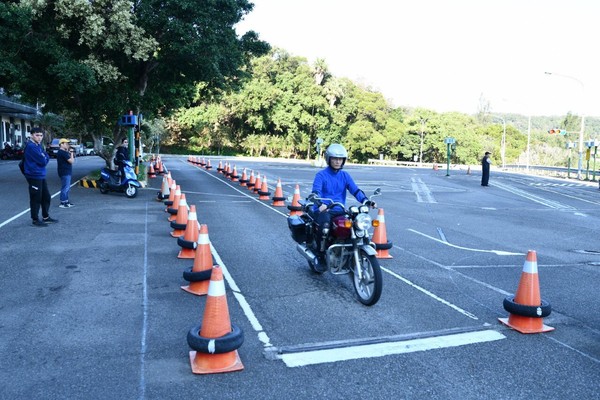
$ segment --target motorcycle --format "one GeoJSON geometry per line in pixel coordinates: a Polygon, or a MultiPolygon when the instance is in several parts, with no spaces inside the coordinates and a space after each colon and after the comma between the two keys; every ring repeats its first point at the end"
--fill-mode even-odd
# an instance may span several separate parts
{"type": "Polygon", "coordinates": [[[3,160],[11,160],[22,159],[24,154],[24,150],[20,147],[18,146],[12,147],[8,146],[10,147],[6,147],[0,151],[0,158],[3,160]]]}
{"type": "MultiPolygon", "coordinates": [[[[334,202],[329,199],[314,197],[309,197],[306,201],[300,200],[302,214],[288,217],[288,224],[292,237],[297,242],[296,249],[307,259],[310,269],[317,273],[322,273],[329,271],[334,275],[350,274],[358,301],[367,306],[371,306],[377,303],[381,295],[382,289],[382,277],[380,265],[377,259],[375,245],[370,239],[369,228],[373,226],[378,226],[379,220],[373,220],[369,214],[370,207],[366,205],[352,205],[346,208],[342,203],[334,202]],[[312,213],[314,202],[329,201],[328,208],[337,207],[343,210],[343,214],[331,217],[331,225],[322,229],[323,234],[322,243],[317,243],[316,229],[320,229],[312,213]],[[319,248],[326,249],[324,255],[325,271],[314,267],[321,262],[317,256],[319,248]]],[[[381,189],[377,188],[370,199],[381,194],[381,189]]]]}
{"type": "Polygon", "coordinates": [[[99,189],[102,194],[106,194],[111,191],[118,192],[124,192],[128,198],[132,198],[136,197],[138,190],[141,186],[133,169],[131,161],[124,161],[124,177],[121,177],[121,174],[119,170],[112,170],[107,167],[102,168],[100,176],[99,189]]]}

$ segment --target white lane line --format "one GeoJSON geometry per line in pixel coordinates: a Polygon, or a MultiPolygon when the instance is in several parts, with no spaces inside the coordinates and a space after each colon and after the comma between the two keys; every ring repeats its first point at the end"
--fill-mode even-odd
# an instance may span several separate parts
{"type": "Polygon", "coordinates": [[[142,290],[142,303],[143,315],[140,350],[140,376],[138,388],[139,390],[139,394],[138,399],[142,400],[145,399],[146,390],[145,373],[146,368],[145,363],[145,357],[147,349],[148,314],[148,287],[147,283],[148,269],[148,204],[146,201],[145,208],[144,235],[143,275],[142,290]]]}
{"type": "Polygon", "coordinates": [[[575,210],[575,208],[571,206],[563,204],[562,203],[543,198],[527,192],[523,190],[502,183],[496,182],[492,185],[501,189],[530,200],[537,203],[547,207],[556,209],[561,210],[575,210]]]}
{"type": "Polygon", "coordinates": [[[355,346],[336,349],[328,349],[278,355],[277,358],[281,359],[289,367],[295,367],[326,363],[379,357],[423,351],[461,346],[465,345],[495,341],[507,338],[500,333],[494,330],[486,330],[482,331],[465,333],[397,342],[355,346]]]}
{"type": "Polygon", "coordinates": [[[476,283],[496,292],[507,296],[512,294],[501,289],[481,281],[471,277],[453,269],[452,267],[446,266],[442,264],[435,261],[414,253],[408,250],[398,246],[394,245],[394,247],[414,257],[418,258],[447,271],[451,271],[456,274],[466,279],[476,283]]]}
{"type": "Polygon", "coordinates": [[[395,278],[422,292],[423,293],[437,301],[445,305],[474,320],[478,320],[478,317],[471,313],[443,299],[431,292],[415,284],[407,279],[388,269],[382,266],[381,269],[395,278]]]}
{"type": "Polygon", "coordinates": [[[501,256],[517,256],[515,255],[523,256],[526,254],[522,253],[516,253],[498,250],[488,250],[469,248],[452,244],[446,241],[441,240],[423,233],[412,229],[407,229],[412,232],[430,239],[447,246],[463,250],[477,252],[492,253],[501,256]]]}
{"type": "Polygon", "coordinates": [[[417,198],[417,202],[437,203],[431,192],[425,183],[420,178],[416,178],[412,177],[411,180],[411,187],[417,198]]]}
{"type": "Polygon", "coordinates": [[[271,347],[272,345],[269,338],[249,304],[245,298],[225,265],[211,242],[210,246],[212,254],[217,264],[222,268],[223,274],[235,297],[251,324],[253,328],[257,333],[258,339],[262,342],[265,347],[271,347]]]}
{"type": "MultiPolygon", "coordinates": [[[[30,208],[28,208],[23,211],[6,220],[1,223],[0,224],[0,228],[17,219],[30,211],[30,208]]],[[[61,191],[59,191],[52,195],[51,194],[51,198],[53,198],[59,195],[61,191]]],[[[71,184],[70,188],[71,187],[75,186],[79,181],[78,179],[75,183],[71,184]]]]}
{"type": "MultiPolygon", "coordinates": [[[[245,187],[245,190],[241,190],[231,184],[223,179],[222,179],[215,175],[211,174],[207,171],[199,167],[195,167],[202,171],[207,175],[230,187],[231,188],[246,197],[274,211],[287,218],[288,216],[287,214],[280,211],[273,207],[269,204],[264,201],[260,200],[256,197],[250,195],[248,190],[245,187]]],[[[241,203],[241,200],[237,201],[241,203]]]]}

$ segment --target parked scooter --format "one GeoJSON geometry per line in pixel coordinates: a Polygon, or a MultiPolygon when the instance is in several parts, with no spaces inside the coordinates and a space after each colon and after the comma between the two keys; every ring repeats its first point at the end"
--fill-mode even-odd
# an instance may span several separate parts
{"type": "Polygon", "coordinates": [[[141,186],[133,169],[131,161],[123,161],[124,167],[124,176],[121,176],[121,172],[118,170],[112,170],[107,167],[102,168],[99,184],[100,193],[105,194],[111,191],[118,192],[124,192],[128,198],[132,198],[136,197],[138,190],[141,186]]]}

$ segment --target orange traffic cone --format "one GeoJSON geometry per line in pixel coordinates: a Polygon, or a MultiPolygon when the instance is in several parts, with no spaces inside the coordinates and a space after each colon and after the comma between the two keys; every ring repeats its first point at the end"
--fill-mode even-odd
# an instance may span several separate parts
{"type": "Polygon", "coordinates": [[[187,226],[188,218],[188,206],[186,200],[185,194],[181,194],[178,209],[177,215],[175,220],[170,222],[170,226],[174,229],[171,233],[171,236],[177,238],[184,235],[187,226]]]}
{"type": "Polygon", "coordinates": [[[293,197],[292,200],[292,204],[287,206],[288,210],[290,210],[290,216],[297,215],[301,215],[302,213],[302,208],[300,204],[299,205],[300,195],[300,191],[299,186],[300,185],[296,184],[293,197]]]}
{"type": "Polygon", "coordinates": [[[156,173],[153,166],[153,163],[151,163],[149,164],[148,177],[151,178],[156,178],[156,173]]]}
{"type": "Polygon", "coordinates": [[[372,240],[375,243],[375,247],[377,251],[377,255],[376,258],[387,259],[394,258],[389,254],[389,250],[393,245],[393,243],[387,240],[387,236],[385,222],[384,212],[383,208],[379,208],[378,215],[374,225],[375,227],[372,240]]]}
{"type": "Polygon", "coordinates": [[[220,160],[217,168],[217,172],[222,174],[223,172],[222,161],[221,162],[220,160]]]}
{"type": "Polygon", "coordinates": [[[197,214],[196,209],[194,205],[192,205],[189,212],[187,224],[184,232],[183,237],[178,237],[177,244],[182,248],[178,254],[178,258],[187,259],[194,258],[197,245],[198,237],[199,237],[198,226],[197,214]]]}
{"type": "Polygon", "coordinates": [[[245,187],[247,186],[248,180],[246,169],[244,167],[241,179],[239,180],[240,182],[240,186],[245,187]]]}
{"type": "Polygon", "coordinates": [[[192,266],[190,270],[184,271],[183,278],[190,283],[186,286],[182,286],[181,289],[190,293],[201,296],[207,294],[213,265],[213,262],[207,225],[206,224],[202,224],[199,231],[193,266],[192,266]]]}
{"type": "Polygon", "coordinates": [[[172,180],[169,191],[169,195],[168,199],[164,201],[164,203],[167,207],[165,208],[165,212],[167,212],[168,207],[172,205],[174,200],[175,193],[177,185],[175,180],[172,180]]]}
{"type": "Polygon", "coordinates": [[[267,178],[264,174],[261,188],[257,192],[259,196],[259,200],[269,200],[270,193],[268,190],[267,178]]]}
{"type": "Polygon", "coordinates": [[[219,266],[215,265],[212,270],[203,318],[201,325],[193,327],[188,333],[187,337],[188,345],[195,351],[190,351],[189,355],[192,371],[196,374],[206,374],[238,371],[244,368],[237,350],[243,343],[244,338],[243,331],[237,326],[231,323],[230,319],[222,270],[219,266]]]}
{"type": "Polygon", "coordinates": [[[543,318],[547,316],[551,313],[551,305],[547,302],[541,299],[537,263],[537,256],[535,251],[529,249],[523,268],[516,295],[505,298],[503,303],[504,309],[510,313],[509,318],[497,318],[500,322],[524,334],[548,332],[554,330],[554,328],[543,324],[543,318]]]}
{"type": "Polygon", "coordinates": [[[283,195],[282,187],[281,183],[281,179],[279,177],[276,187],[275,193],[272,199],[273,201],[272,205],[278,207],[284,207],[285,205],[285,198],[283,195]]]}
{"type": "Polygon", "coordinates": [[[237,172],[237,168],[234,164],[233,171],[230,178],[231,178],[232,182],[238,182],[239,180],[239,176],[237,172]]]}
{"type": "Polygon", "coordinates": [[[258,193],[258,192],[262,187],[261,182],[261,178],[259,173],[257,173],[254,186],[252,189],[253,193],[258,193]]]}
{"type": "Polygon", "coordinates": [[[212,169],[212,168],[211,164],[210,159],[208,159],[206,164],[205,169],[208,170],[212,169]]]}
{"type": "Polygon", "coordinates": [[[251,174],[249,180],[247,184],[247,186],[250,191],[252,191],[255,185],[256,180],[255,175],[253,170],[252,169],[251,174]]]}
{"type": "Polygon", "coordinates": [[[180,199],[181,197],[181,190],[179,185],[177,185],[175,190],[175,194],[173,200],[173,204],[167,208],[167,212],[170,214],[167,221],[171,221],[175,220],[178,211],[180,199]]]}
{"type": "Polygon", "coordinates": [[[165,172],[164,166],[162,162],[163,161],[159,161],[157,165],[157,173],[162,174],[166,173],[165,172]]]}

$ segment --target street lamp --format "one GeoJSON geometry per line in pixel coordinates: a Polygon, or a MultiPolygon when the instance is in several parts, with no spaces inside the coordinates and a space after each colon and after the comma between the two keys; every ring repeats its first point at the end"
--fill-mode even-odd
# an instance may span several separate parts
{"type": "MultiPolygon", "coordinates": [[[[530,148],[531,126],[531,112],[529,109],[527,113],[528,117],[527,139],[526,158],[526,172],[529,172],[530,164],[530,148]]],[[[509,102],[514,102],[506,99],[501,99],[504,101],[509,102]]],[[[517,103],[522,107],[523,107],[523,103],[517,103]]],[[[524,108],[528,109],[528,106],[524,108]]]]}
{"type": "Polygon", "coordinates": [[[581,118],[581,125],[579,135],[579,153],[578,166],[577,179],[581,179],[582,177],[583,153],[584,139],[585,119],[585,115],[584,111],[583,106],[585,91],[585,87],[584,83],[580,80],[572,76],[557,73],[549,72],[545,72],[546,75],[554,75],[565,78],[573,80],[581,86],[582,94],[581,102],[580,106],[581,118]]]}
{"type": "Polygon", "coordinates": [[[493,117],[502,120],[503,124],[503,133],[501,143],[501,150],[502,168],[505,169],[505,161],[506,141],[506,122],[504,118],[500,116],[495,116],[493,117]]]}

